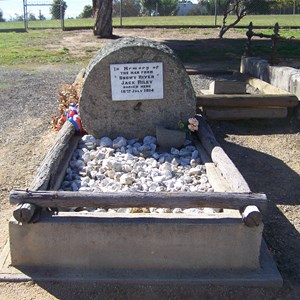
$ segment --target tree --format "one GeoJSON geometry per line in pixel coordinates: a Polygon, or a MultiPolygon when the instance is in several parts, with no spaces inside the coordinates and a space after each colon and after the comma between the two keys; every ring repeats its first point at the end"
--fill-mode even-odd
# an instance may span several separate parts
{"type": "Polygon", "coordinates": [[[42,20],[40,21],[45,20],[47,19],[45,17],[42,13],[41,15],[41,10],[39,13],[39,20],[42,20]]]}
{"type": "MultiPolygon", "coordinates": [[[[139,16],[141,8],[138,0],[122,0],[122,16],[125,17],[139,16]]],[[[120,16],[120,9],[121,1],[119,0],[115,0],[113,3],[113,17],[120,16]]]]}
{"type": "Polygon", "coordinates": [[[156,12],[156,11],[158,4],[159,0],[141,0],[141,3],[143,15],[148,15],[150,16],[152,12],[156,12]]]}
{"type": "Polygon", "coordinates": [[[29,13],[28,20],[31,21],[35,21],[36,19],[35,15],[33,13],[29,13]]]}
{"type": "Polygon", "coordinates": [[[206,14],[210,15],[214,15],[215,13],[215,4],[217,9],[217,13],[219,12],[223,12],[225,8],[225,3],[226,5],[227,0],[204,0],[200,2],[203,7],[205,7],[206,14]]]}
{"type": "Polygon", "coordinates": [[[299,6],[300,2],[299,0],[273,0],[271,3],[271,12],[275,14],[289,14],[296,13],[297,9],[299,10],[299,6]]]}
{"type": "Polygon", "coordinates": [[[23,15],[19,15],[15,13],[15,21],[24,21],[24,19],[23,15]]]}
{"type": "Polygon", "coordinates": [[[91,18],[93,15],[93,9],[91,5],[85,5],[82,12],[81,13],[78,17],[79,18],[91,18]]]}
{"type": "Polygon", "coordinates": [[[158,12],[160,16],[165,16],[176,15],[178,11],[178,0],[160,0],[158,3],[158,12]]]}
{"type": "Polygon", "coordinates": [[[57,0],[53,0],[53,3],[50,9],[50,14],[52,15],[52,19],[62,19],[64,17],[66,9],[67,9],[67,5],[65,1],[57,0]],[[61,14],[61,4],[62,6],[62,17],[61,14]]]}
{"type": "Polygon", "coordinates": [[[187,14],[188,16],[192,16],[201,15],[202,11],[200,6],[198,4],[196,7],[190,10],[187,14]]]}
{"type": "Polygon", "coordinates": [[[95,17],[96,15],[96,19],[94,27],[94,34],[103,38],[111,38],[113,37],[112,32],[113,32],[112,23],[112,0],[93,0],[93,13],[95,17]]]}
{"type": "Polygon", "coordinates": [[[222,24],[221,28],[219,32],[219,38],[222,38],[226,32],[240,22],[240,20],[246,16],[247,14],[254,13],[265,13],[268,11],[270,3],[266,0],[227,0],[225,4],[225,7],[223,13],[223,17],[222,24]],[[233,22],[228,25],[226,25],[227,19],[230,14],[234,14],[236,18],[233,22]]]}
{"type": "Polygon", "coordinates": [[[5,19],[3,17],[3,12],[1,8],[0,11],[0,22],[5,22],[5,19]]]}

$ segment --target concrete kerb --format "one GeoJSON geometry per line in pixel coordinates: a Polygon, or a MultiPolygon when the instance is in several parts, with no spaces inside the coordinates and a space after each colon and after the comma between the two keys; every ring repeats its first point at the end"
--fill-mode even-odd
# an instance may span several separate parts
{"type": "MultiPolygon", "coordinates": [[[[294,68],[283,66],[270,66],[267,61],[259,58],[253,57],[241,57],[241,63],[240,72],[246,74],[253,76],[269,83],[288,92],[296,95],[300,100],[300,70],[294,68]]],[[[300,119],[300,103],[295,107],[294,111],[297,118],[300,119]]]]}
{"type": "Polygon", "coordinates": [[[258,288],[280,288],[283,283],[282,278],[264,241],[261,246],[261,252],[260,256],[261,266],[259,270],[244,272],[213,271],[209,272],[191,272],[193,271],[177,272],[173,271],[169,272],[157,272],[146,270],[134,271],[125,270],[114,272],[78,272],[71,271],[67,269],[63,271],[59,271],[51,269],[28,268],[18,269],[10,265],[10,255],[9,242],[7,242],[0,256],[0,282],[26,282],[30,281],[41,282],[57,281],[66,282],[85,282],[94,281],[105,284],[123,284],[150,285],[161,286],[167,284],[174,286],[205,286],[209,285],[224,286],[249,287],[258,288]]]}

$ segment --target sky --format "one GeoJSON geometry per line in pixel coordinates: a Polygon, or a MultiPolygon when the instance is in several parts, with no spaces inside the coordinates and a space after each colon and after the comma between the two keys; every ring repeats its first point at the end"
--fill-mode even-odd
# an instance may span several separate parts
{"type": "MultiPolygon", "coordinates": [[[[3,12],[3,18],[8,21],[16,16],[14,14],[23,15],[23,0],[0,0],[0,7],[3,12]]],[[[66,18],[72,17],[76,17],[82,12],[84,5],[92,5],[92,0],[65,0],[66,4],[67,2],[66,18]]],[[[49,9],[51,8],[48,6],[40,6],[36,7],[28,6],[28,13],[33,13],[37,18],[39,15],[39,10],[41,10],[41,14],[45,16],[46,18],[50,18],[49,9]]],[[[27,0],[27,4],[34,3],[52,3],[52,0],[27,0]]]]}

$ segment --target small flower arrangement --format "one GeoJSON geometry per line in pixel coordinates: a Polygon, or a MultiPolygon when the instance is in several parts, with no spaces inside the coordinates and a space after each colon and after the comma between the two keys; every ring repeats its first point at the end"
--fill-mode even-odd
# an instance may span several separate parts
{"type": "Polygon", "coordinates": [[[192,133],[198,130],[199,126],[199,123],[197,119],[195,118],[190,118],[189,117],[188,122],[183,122],[181,119],[178,123],[178,127],[179,129],[187,132],[188,133],[192,133]]]}

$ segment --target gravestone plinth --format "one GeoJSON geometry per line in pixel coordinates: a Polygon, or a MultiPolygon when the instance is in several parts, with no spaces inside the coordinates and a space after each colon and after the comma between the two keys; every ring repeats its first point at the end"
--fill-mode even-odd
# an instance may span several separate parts
{"type": "Polygon", "coordinates": [[[147,135],[155,135],[156,125],[176,129],[180,120],[185,121],[196,113],[196,98],[192,85],[184,67],[180,61],[169,47],[149,40],[137,38],[125,38],[113,42],[100,49],[88,65],[81,93],[79,111],[84,129],[95,137],[108,136],[112,137],[123,136],[129,138],[141,138],[147,135]]]}

